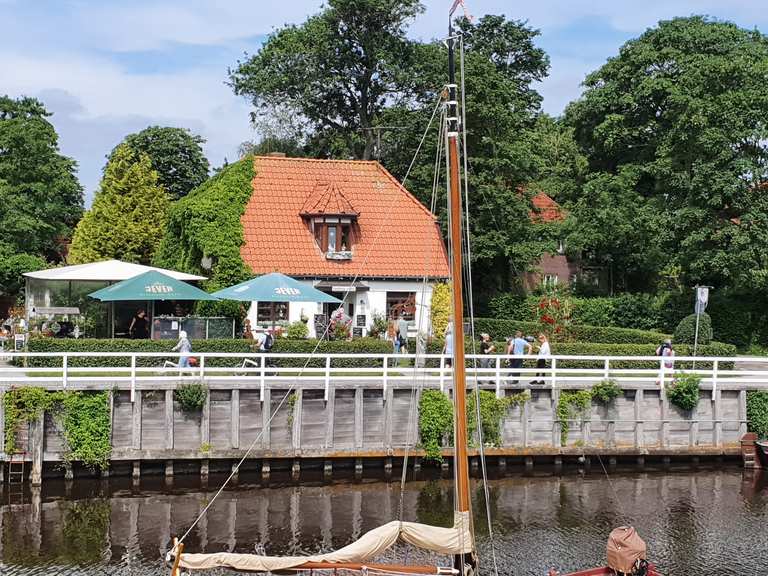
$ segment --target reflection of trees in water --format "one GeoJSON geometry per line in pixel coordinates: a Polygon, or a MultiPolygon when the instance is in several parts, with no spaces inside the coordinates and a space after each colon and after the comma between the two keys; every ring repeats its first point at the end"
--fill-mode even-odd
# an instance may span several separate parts
{"type": "Polygon", "coordinates": [[[110,517],[110,501],[102,499],[69,502],[65,504],[64,516],[62,530],[62,548],[57,555],[60,562],[67,564],[75,564],[80,565],[97,563],[101,561],[106,543],[110,517]]]}
{"type": "MultiPolygon", "coordinates": [[[[476,488],[472,504],[474,517],[474,527],[475,531],[478,536],[488,536],[488,524],[486,508],[486,501],[485,490],[481,481],[476,488]]],[[[490,510],[491,520],[494,532],[503,531],[503,525],[499,520],[498,506],[499,500],[499,493],[498,486],[488,485],[488,506],[490,510]]]]}
{"type": "Polygon", "coordinates": [[[420,489],[417,499],[416,515],[419,522],[436,526],[441,526],[448,527],[453,525],[453,486],[435,480],[429,481],[420,489]]]}

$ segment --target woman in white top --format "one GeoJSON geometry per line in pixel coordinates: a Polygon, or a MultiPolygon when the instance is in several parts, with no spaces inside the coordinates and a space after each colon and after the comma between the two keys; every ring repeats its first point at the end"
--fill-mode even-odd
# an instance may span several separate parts
{"type": "MultiPolygon", "coordinates": [[[[537,368],[542,369],[546,367],[546,359],[551,355],[550,346],[547,336],[543,333],[538,334],[539,347],[537,357],[537,368]]],[[[543,379],[545,376],[545,372],[540,372],[535,375],[538,380],[531,381],[531,384],[537,384],[544,385],[545,383],[543,379]]]]}

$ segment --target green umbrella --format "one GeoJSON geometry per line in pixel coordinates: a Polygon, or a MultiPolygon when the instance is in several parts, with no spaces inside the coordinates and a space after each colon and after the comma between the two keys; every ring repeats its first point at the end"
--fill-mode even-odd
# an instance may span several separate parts
{"type": "Polygon", "coordinates": [[[159,272],[153,270],[117,283],[89,294],[90,296],[103,302],[112,301],[132,301],[183,300],[219,300],[216,296],[209,294],[198,288],[159,272]]]}
{"type": "Polygon", "coordinates": [[[312,302],[341,304],[340,300],[283,274],[275,272],[254,278],[236,285],[214,292],[213,296],[223,299],[242,301],[281,302],[312,302]]]}

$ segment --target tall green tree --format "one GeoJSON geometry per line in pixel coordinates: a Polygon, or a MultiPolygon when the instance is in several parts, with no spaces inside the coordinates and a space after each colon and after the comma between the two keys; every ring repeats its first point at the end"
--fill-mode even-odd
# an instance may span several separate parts
{"type": "MultiPolygon", "coordinates": [[[[187,129],[172,127],[150,126],[140,132],[128,135],[123,141],[137,153],[144,153],[150,158],[153,168],[158,174],[158,180],[173,201],[185,196],[192,190],[204,182],[208,177],[210,166],[201,147],[206,142],[201,136],[193,134],[187,129]]],[[[116,153],[114,149],[110,157],[116,153]]]]}
{"type": "Polygon", "coordinates": [[[167,193],[159,183],[158,173],[154,170],[149,155],[134,152],[126,143],[115,150],[106,166],[100,188],[94,198],[93,204],[76,228],[69,256],[70,263],[76,264],[111,258],[148,265],[164,234],[170,202],[167,193]]]}
{"type": "Polygon", "coordinates": [[[608,218],[591,219],[597,210],[610,210],[639,224],[633,232],[643,232],[634,244],[634,254],[627,248],[621,266],[634,267],[638,276],[651,277],[667,266],[680,267],[684,283],[709,283],[720,287],[746,285],[765,277],[768,264],[768,122],[768,39],[757,30],[744,30],[733,24],[697,16],[666,21],[623,46],[617,56],[586,78],[584,95],[567,109],[567,119],[589,160],[594,201],[604,200],[603,204],[586,206],[575,214],[586,227],[592,226],[595,241],[585,236],[585,246],[599,252],[604,233],[610,233],[618,240],[617,232],[625,224],[617,222],[602,231],[597,230],[608,218]]]}
{"type": "Polygon", "coordinates": [[[329,155],[370,159],[374,151],[375,135],[372,128],[378,125],[379,116],[384,108],[408,95],[408,69],[412,56],[413,43],[405,37],[406,26],[424,7],[416,0],[330,0],[325,8],[299,26],[286,26],[272,34],[258,53],[237,64],[230,72],[230,81],[235,93],[249,98],[255,106],[254,118],[286,110],[305,120],[317,148],[329,155]]]}
{"type": "Polygon", "coordinates": [[[77,179],[75,162],[59,153],[57,133],[48,119],[51,115],[40,101],[32,98],[12,99],[4,95],[0,100],[0,231],[0,244],[7,253],[25,253],[55,261],[61,258],[62,246],[70,236],[83,211],[83,191],[77,179]]]}

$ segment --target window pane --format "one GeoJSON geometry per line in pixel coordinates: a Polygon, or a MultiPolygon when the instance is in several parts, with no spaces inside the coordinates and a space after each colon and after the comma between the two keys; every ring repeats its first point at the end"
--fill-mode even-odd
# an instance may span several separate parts
{"type": "Polygon", "coordinates": [[[392,319],[398,318],[402,314],[405,319],[411,321],[415,319],[415,292],[387,292],[386,302],[387,306],[387,316],[392,319]]]}
{"type": "Polygon", "coordinates": [[[328,251],[335,251],[336,247],[337,227],[335,226],[328,226],[328,251]]]}

